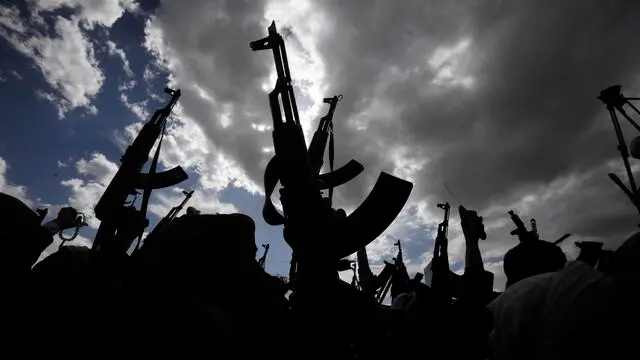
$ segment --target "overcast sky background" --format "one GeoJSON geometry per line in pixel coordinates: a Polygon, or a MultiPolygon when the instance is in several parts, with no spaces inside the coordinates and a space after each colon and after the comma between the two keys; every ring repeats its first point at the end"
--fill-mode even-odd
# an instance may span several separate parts
{"type": "MultiPolygon", "coordinates": [[[[606,175],[612,170],[625,179],[608,113],[596,98],[601,88],[620,83],[626,96],[638,96],[640,49],[630,42],[640,29],[640,3],[631,1],[310,1],[302,0],[238,1],[30,0],[1,2],[0,11],[0,103],[4,112],[0,140],[0,190],[18,196],[31,206],[49,206],[51,216],[63,205],[72,205],[88,215],[118,167],[120,155],[152,112],[166,103],[162,90],[166,84],[183,91],[161,151],[162,167],[184,166],[191,178],[179,188],[155,191],[150,208],[152,224],[182,200],[181,189],[196,189],[192,204],[205,212],[243,212],[253,217],[257,225],[256,242],[272,244],[266,271],[286,275],[290,253],[281,236],[281,228],[266,226],[260,214],[263,198],[262,179],[265,165],[273,153],[267,94],[276,82],[271,53],[250,51],[248,43],[264,36],[272,19],[281,30],[288,29],[287,46],[301,117],[308,139],[326,109],[321,98],[343,93],[335,115],[336,163],[340,166],[352,158],[365,165],[365,172],[354,181],[336,190],[336,204],[351,211],[365,198],[381,170],[414,182],[414,190],[403,212],[387,232],[367,248],[374,265],[395,255],[394,238],[402,238],[409,272],[421,271],[430,260],[436,228],[443,216],[435,203],[449,200],[456,209],[460,202],[484,216],[489,240],[480,243],[487,269],[496,273],[495,288],[503,288],[502,255],[518,241],[508,234],[513,227],[506,212],[513,208],[527,221],[534,216],[543,239],[553,240],[568,232],[574,235],[561,246],[570,257],[576,256],[575,240],[595,240],[612,249],[638,227],[636,211],[606,175]]],[[[463,269],[464,249],[457,211],[452,211],[449,252],[453,270],[463,269]]],[[[79,241],[89,244],[100,222],[92,218],[79,241]]],[[[636,135],[623,123],[629,141],[636,135]]]]}

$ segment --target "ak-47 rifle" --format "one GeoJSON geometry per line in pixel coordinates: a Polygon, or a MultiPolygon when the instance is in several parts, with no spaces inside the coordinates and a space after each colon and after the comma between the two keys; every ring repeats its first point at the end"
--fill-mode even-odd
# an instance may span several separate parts
{"type": "Polygon", "coordinates": [[[406,267],[404,263],[403,258],[402,247],[399,239],[395,244],[398,248],[398,254],[395,260],[395,270],[392,276],[392,283],[391,294],[393,300],[399,295],[406,292],[410,291],[410,279],[406,267]]]}
{"type": "MultiPolygon", "coordinates": [[[[324,103],[328,103],[330,106],[328,113],[320,119],[317,130],[314,134],[308,150],[309,158],[313,174],[321,186],[324,182],[328,182],[329,188],[328,200],[331,205],[333,191],[333,187],[347,182],[354,178],[363,171],[364,167],[356,161],[352,160],[338,170],[334,172],[334,143],[333,118],[337,104],[343,97],[342,95],[337,95],[330,98],[324,98],[324,103]],[[321,170],[324,162],[323,158],[327,145],[329,141],[329,150],[330,178],[328,174],[320,175],[321,170]]],[[[265,174],[265,185],[266,189],[265,204],[263,210],[266,222],[272,225],[284,224],[285,220],[281,214],[276,211],[275,207],[271,201],[271,195],[278,180],[278,175],[275,168],[277,159],[273,157],[268,164],[265,174]]]]}
{"type": "Polygon", "coordinates": [[[393,245],[398,247],[398,253],[396,259],[396,263],[398,266],[402,266],[404,264],[403,259],[402,246],[400,240],[395,240],[397,241],[393,245]]]}
{"type": "Polygon", "coordinates": [[[265,221],[272,225],[285,224],[284,236],[294,253],[302,259],[312,259],[336,260],[348,256],[372,241],[390,225],[400,212],[407,200],[413,185],[409,182],[382,172],[371,193],[361,206],[348,216],[342,211],[333,210],[328,199],[322,197],[321,190],[332,188],[350,180],[352,173],[344,178],[339,178],[340,169],[330,173],[316,176],[317,164],[312,164],[301,127],[283,38],[277,31],[274,21],[269,27],[267,37],[250,43],[251,50],[272,50],[274,57],[277,75],[275,89],[268,95],[273,121],[273,137],[275,152],[272,167],[267,166],[265,173],[265,189],[267,201],[263,210],[265,221]],[[281,199],[284,211],[284,216],[277,212],[270,202],[270,193],[279,179],[282,184],[281,199]],[[310,239],[325,240],[329,243],[318,246],[303,241],[310,239]]]}
{"type": "Polygon", "coordinates": [[[194,190],[190,191],[186,191],[182,190],[185,197],[179,205],[171,209],[166,216],[161,219],[149,235],[156,233],[162,230],[166,226],[171,223],[184,207],[191,198],[194,193],[194,190]]]}
{"type": "MultiPolygon", "coordinates": [[[[333,170],[334,160],[334,147],[333,118],[337,104],[343,97],[342,95],[337,95],[330,98],[325,98],[324,102],[330,105],[328,113],[320,119],[317,130],[314,134],[308,150],[309,160],[312,170],[312,174],[321,189],[329,189],[329,204],[331,201],[334,187],[345,183],[351,180],[361,173],[365,168],[355,160],[351,160],[341,168],[335,171],[333,170]],[[329,153],[330,173],[324,174],[320,174],[324,161],[323,161],[328,139],[329,141],[329,153]]],[[[265,185],[266,193],[263,214],[266,222],[271,225],[280,225],[285,223],[285,217],[278,212],[271,200],[271,195],[279,179],[276,157],[274,156],[268,163],[265,173],[265,185]]],[[[295,107],[295,97],[291,96],[293,107],[295,107]]],[[[292,111],[297,116],[297,111],[292,111]]]]}
{"type": "Polygon", "coordinates": [[[431,283],[431,287],[440,298],[448,298],[450,295],[450,277],[451,279],[448,255],[448,230],[450,210],[450,204],[447,202],[437,204],[437,207],[444,210],[444,216],[443,220],[438,226],[438,231],[435,241],[433,257],[431,264],[432,278],[431,283]]]}
{"type": "Polygon", "coordinates": [[[368,295],[373,295],[377,289],[376,286],[377,281],[376,280],[377,277],[373,274],[369,265],[368,256],[365,248],[363,247],[357,251],[357,268],[359,280],[359,283],[363,292],[368,295]]]}
{"type": "MultiPolygon", "coordinates": [[[[533,240],[540,240],[538,231],[536,219],[530,219],[531,229],[532,230],[528,230],[519,216],[511,209],[508,213],[511,218],[512,222],[516,225],[516,229],[513,230],[509,233],[514,236],[518,236],[519,242],[525,242],[533,240]]],[[[562,236],[553,242],[553,244],[558,245],[566,239],[572,235],[568,233],[562,236]]]]}
{"type": "Polygon", "coordinates": [[[189,178],[184,170],[179,166],[164,172],[155,173],[159,155],[160,143],[157,148],[148,174],[141,174],[142,169],[148,160],[151,149],[164,132],[167,119],[181,94],[180,90],[173,90],[166,88],[165,92],[171,95],[171,99],[165,107],[156,111],[150,121],[145,124],[133,142],[127,149],[121,159],[122,164],[95,207],[95,215],[101,222],[92,247],[93,254],[109,247],[110,251],[123,252],[127,250],[135,237],[141,236],[144,229],[148,224],[146,217],[147,204],[152,190],[176,185],[189,178]],[[136,189],[144,189],[143,199],[140,210],[136,209],[133,204],[124,206],[128,196],[137,194],[136,189]]]}
{"type": "Polygon", "coordinates": [[[333,184],[338,185],[343,184],[353,179],[364,170],[363,166],[353,159],[334,173],[334,141],[333,118],[337,104],[344,97],[341,95],[337,95],[330,98],[324,98],[322,102],[330,104],[329,112],[320,119],[317,129],[312,138],[308,151],[310,160],[314,175],[319,181],[329,181],[328,196],[329,204],[331,204],[333,192],[333,184]],[[330,175],[332,172],[337,179],[324,179],[320,178],[320,172],[324,162],[323,160],[326,147],[328,142],[329,167],[330,175]]]}

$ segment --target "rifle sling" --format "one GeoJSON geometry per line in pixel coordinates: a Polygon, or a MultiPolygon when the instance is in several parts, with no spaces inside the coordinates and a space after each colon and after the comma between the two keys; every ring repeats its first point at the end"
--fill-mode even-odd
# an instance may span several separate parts
{"type": "MultiPolygon", "coordinates": [[[[332,173],[334,169],[334,136],[333,125],[332,121],[329,125],[330,136],[329,141],[329,157],[330,173],[332,173]]],[[[330,186],[328,190],[328,195],[329,203],[331,206],[332,202],[333,192],[334,187],[330,186]]]]}

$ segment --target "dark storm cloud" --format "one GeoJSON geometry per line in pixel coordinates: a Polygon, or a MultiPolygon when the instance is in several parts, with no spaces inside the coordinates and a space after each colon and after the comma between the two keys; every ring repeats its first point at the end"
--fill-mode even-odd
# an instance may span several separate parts
{"type": "MultiPolygon", "coordinates": [[[[404,144],[423,150],[434,162],[425,168],[418,189],[424,195],[435,194],[444,195],[442,183],[446,181],[469,201],[481,207],[488,205],[491,199],[524,184],[550,181],[570,168],[579,170],[598,163],[614,154],[602,139],[612,135],[605,125],[593,131],[593,121],[606,122],[601,105],[595,98],[601,88],[617,82],[630,84],[636,72],[640,51],[626,44],[628,36],[640,28],[636,18],[639,6],[627,3],[588,1],[577,4],[570,2],[530,1],[493,3],[487,6],[474,5],[470,2],[456,2],[442,6],[413,5],[409,2],[377,2],[375,6],[366,6],[365,2],[331,2],[326,10],[335,15],[333,35],[324,38],[323,53],[329,66],[330,84],[350,99],[382,98],[399,108],[394,117],[361,134],[341,122],[338,132],[347,132],[355,141],[342,141],[340,154],[354,153],[372,138],[384,138],[378,144],[404,144]],[[435,72],[427,70],[396,83],[377,95],[375,90],[380,84],[380,75],[393,65],[405,71],[426,60],[430,52],[441,44],[452,44],[465,36],[471,39],[468,69],[475,82],[473,90],[459,89],[444,90],[421,96],[419,88],[428,86],[435,72]],[[419,47],[424,53],[411,53],[419,47]]],[[[339,109],[341,116],[353,117],[367,106],[366,101],[353,100],[339,109]]],[[[386,152],[378,151],[381,159],[386,152]]]]}
{"type": "MultiPolygon", "coordinates": [[[[340,116],[351,120],[364,111],[374,99],[382,99],[394,109],[394,117],[376,123],[364,132],[355,130],[348,121],[339,121],[337,132],[350,140],[340,142],[337,153],[344,157],[349,154],[370,164],[388,164],[388,149],[403,144],[429,158],[430,162],[417,175],[413,198],[450,199],[443,185],[446,181],[460,199],[480,209],[525,195],[532,186],[546,186],[555,179],[574,173],[579,174],[616,156],[613,133],[604,106],[595,98],[603,87],[618,83],[626,84],[627,94],[635,88],[640,50],[628,44],[629,37],[640,30],[639,14],[640,4],[619,1],[609,2],[592,1],[570,2],[542,1],[514,2],[376,2],[324,2],[320,5],[334,17],[331,34],[323,38],[321,49],[330,70],[328,82],[347,99],[356,99],[339,107],[340,116]],[[411,71],[416,66],[424,66],[439,45],[453,46],[466,37],[471,42],[463,71],[475,79],[472,89],[456,88],[426,90],[436,75],[434,70],[411,71]],[[382,84],[391,67],[396,67],[399,80],[382,84]]],[[[602,172],[588,186],[589,197],[600,211],[585,210],[585,194],[561,197],[563,202],[550,202],[545,212],[554,207],[563,213],[551,219],[582,235],[608,239],[633,226],[633,209],[626,204],[602,210],[606,204],[628,201],[602,172]]]]}
{"type": "MultiPolygon", "coordinates": [[[[426,200],[435,213],[435,201],[452,200],[443,184],[447,183],[457,198],[486,215],[491,241],[482,244],[484,251],[496,253],[516,244],[508,234],[512,226],[505,218],[508,208],[530,206],[520,212],[538,218],[542,232],[551,239],[572,231],[580,239],[597,239],[613,242],[635,227],[633,207],[606,177],[608,159],[616,159],[614,136],[603,106],[596,98],[600,89],[621,82],[629,95],[636,87],[640,50],[628,42],[640,29],[640,3],[620,1],[319,1],[312,4],[313,12],[324,15],[321,29],[315,32],[316,49],[324,63],[326,95],[344,94],[336,112],[337,165],[354,158],[366,165],[366,172],[337,191],[338,203],[352,208],[365,197],[379,171],[400,172],[398,157],[405,162],[414,181],[413,202],[426,200]],[[555,191],[555,183],[581,178],[555,191]],[[523,201],[527,195],[536,196],[535,207],[523,201]],[[447,59],[446,51],[459,47],[459,54],[447,59]]],[[[250,52],[247,43],[265,35],[264,3],[237,1],[193,1],[187,7],[181,2],[164,2],[153,23],[163,30],[164,40],[173,50],[173,57],[179,60],[174,71],[178,82],[186,86],[182,102],[186,113],[196,120],[216,147],[235,160],[260,185],[266,156],[261,149],[272,144],[270,135],[252,130],[251,122],[270,122],[266,95],[261,86],[272,69],[271,54],[250,52]],[[220,115],[226,103],[233,122],[229,127],[220,126],[220,115]],[[216,100],[205,102],[189,84],[197,84],[216,100]]],[[[451,233],[453,249],[462,249],[458,230],[451,233]]],[[[296,46],[298,28],[292,27],[287,45],[296,46]]],[[[305,69],[291,68],[294,79],[305,69]]],[[[461,259],[462,251],[454,250],[451,256],[461,259]]],[[[299,100],[310,95],[298,91],[299,100]]]]}
{"type": "Polygon", "coordinates": [[[261,89],[262,74],[268,73],[271,65],[268,56],[253,56],[248,43],[266,34],[262,22],[264,14],[264,1],[191,1],[187,4],[180,1],[169,1],[162,4],[153,21],[154,26],[162,29],[164,42],[172,49],[171,57],[178,60],[174,72],[177,77],[178,86],[182,87],[184,94],[180,101],[186,114],[196,121],[216,148],[240,163],[249,176],[260,184],[263,172],[261,148],[272,145],[270,138],[252,129],[251,122],[268,120],[266,96],[261,89]],[[192,85],[196,85],[213,98],[214,102],[205,101],[192,85]],[[228,127],[224,126],[222,117],[225,113],[232,122],[228,127]]]}

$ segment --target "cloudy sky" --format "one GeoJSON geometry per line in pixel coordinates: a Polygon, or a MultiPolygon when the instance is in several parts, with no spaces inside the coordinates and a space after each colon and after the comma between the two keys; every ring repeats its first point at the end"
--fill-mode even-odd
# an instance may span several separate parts
{"type": "MultiPolygon", "coordinates": [[[[178,188],[154,192],[150,208],[152,224],[182,200],[181,189],[196,189],[192,204],[206,212],[244,212],[257,222],[257,242],[272,244],[267,271],[286,275],[290,253],[281,236],[281,228],[267,226],[259,215],[263,199],[262,178],[265,165],[273,153],[267,93],[273,88],[275,77],[271,54],[250,51],[248,43],[264,36],[272,19],[289,34],[286,39],[301,117],[308,139],[325,109],[321,98],[343,93],[335,115],[337,165],[357,158],[367,169],[356,180],[336,190],[336,204],[351,211],[366,197],[379,173],[385,171],[415,182],[411,198],[394,224],[367,248],[374,264],[395,255],[394,238],[403,239],[409,272],[421,271],[431,257],[436,226],[443,216],[435,203],[449,200],[456,209],[460,202],[484,215],[489,239],[481,244],[487,268],[496,274],[496,288],[503,288],[502,254],[517,243],[506,211],[514,208],[526,222],[534,216],[543,239],[553,240],[568,232],[574,236],[562,246],[568,256],[575,256],[574,240],[599,240],[614,248],[637,226],[637,213],[606,175],[610,170],[624,176],[608,114],[596,98],[601,88],[620,83],[627,96],[638,96],[640,50],[630,42],[640,29],[640,3],[627,1],[323,1],[291,0],[241,1],[30,0],[4,2],[0,7],[0,100],[4,114],[0,136],[0,190],[18,196],[31,206],[48,206],[52,215],[62,205],[71,205],[88,214],[117,169],[120,155],[152,112],[166,102],[162,89],[166,84],[184,91],[161,151],[162,167],[184,166],[191,178],[178,188]]],[[[464,248],[457,211],[452,212],[449,252],[453,270],[463,269],[464,248]]],[[[81,241],[88,244],[100,222],[91,218],[81,241]]],[[[636,135],[624,125],[629,140],[636,135]]]]}

